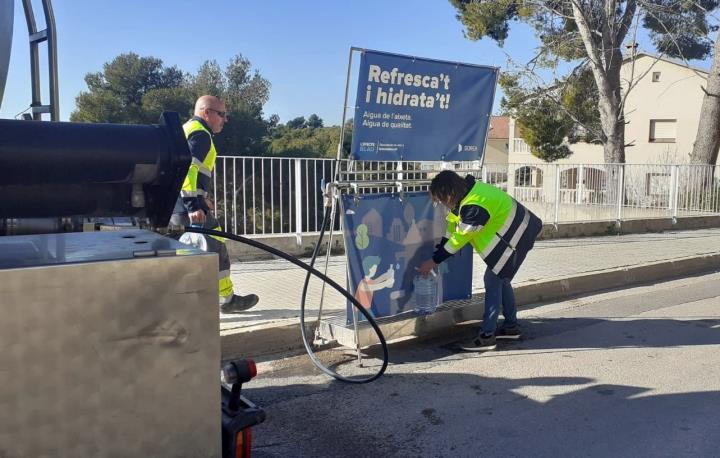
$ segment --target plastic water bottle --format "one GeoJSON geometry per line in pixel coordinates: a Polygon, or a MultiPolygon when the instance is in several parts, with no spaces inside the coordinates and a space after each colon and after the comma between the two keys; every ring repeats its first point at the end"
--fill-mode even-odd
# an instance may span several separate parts
{"type": "Polygon", "coordinates": [[[439,303],[438,290],[438,280],[437,275],[430,275],[426,277],[418,275],[413,279],[415,302],[415,306],[414,311],[419,314],[431,314],[436,310],[439,303]]]}

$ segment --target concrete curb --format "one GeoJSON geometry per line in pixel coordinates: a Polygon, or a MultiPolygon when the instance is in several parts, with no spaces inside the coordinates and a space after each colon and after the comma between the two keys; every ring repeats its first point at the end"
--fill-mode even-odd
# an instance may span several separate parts
{"type": "Polygon", "coordinates": [[[700,273],[710,272],[720,269],[720,252],[687,257],[678,258],[632,266],[628,266],[594,272],[584,273],[576,276],[547,280],[531,284],[521,285],[515,289],[516,299],[519,305],[566,298],[607,289],[613,289],[700,273]]]}
{"type": "MultiPolygon", "coordinates": [[[[611,289],[720,270],[720,252],[655,262],[585,273],[574,276],[546,280],[515,286],[515,293],[518,306],[553,300],[566,299],[574,296],[611,289]]],[[[227,331],[221,334],[222,358],[249,357],[267,356],[302,349],[299,319],[288,319],[272,323],[248,327],[236,332],[227,331]]],[[[413,335],[422,336],[435,335],[452,330],[455,324],[482,317],[482,308],[476,305],[482,300],[483,294],[474,294],[471,305],[440,310],[433,315],[384,323],[380,326],[388,340],[413,335]]],[[[360,330],[360,344],[364,346],[377,342],[372,329],[364,325],[360,330]]],[[[350,329],[346,331],[338,326],[334,326],[338,341],[342,343],[354,338],[350,329]]]]}
{"type": "Polygon", "coordinates": [[[223,360],[244,357],[255,357],[282,353],[302,349],[303,345],[301,336],[299,318],[291,318],[269,323],[245,327],[239,330],[221,332],[221,351],[223,360]]]}

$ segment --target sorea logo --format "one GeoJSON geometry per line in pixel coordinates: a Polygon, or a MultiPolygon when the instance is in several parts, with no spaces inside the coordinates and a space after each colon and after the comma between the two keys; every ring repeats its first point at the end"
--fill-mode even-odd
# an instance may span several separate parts
{"type": "Polygon", "coordinates": [[[475,145],[466,145],[458,144],[458,152],[468,151],[471,152],[477,152],[479,148],[475,145]]]}

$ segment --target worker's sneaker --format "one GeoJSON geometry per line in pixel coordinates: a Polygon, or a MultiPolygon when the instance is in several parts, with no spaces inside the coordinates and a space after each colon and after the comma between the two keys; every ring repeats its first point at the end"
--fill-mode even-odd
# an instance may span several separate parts
{"type": "Polygon", "coordinates": [[[495,335],[491,335],[487,336],[481,333],[476,338],[471,341],[463,343],[460,346],[461,349],[465,351],[474,351],[478,352],[483,351],[494,350],[496,347],[496,339],[495,335]]]}
{"type": "Polygon", "coordinates": [[[504,326],[496,330],[495,337],[501,340],[517,340],[521,338],[521,332],[519,326],[504,326]]]}
{"type": "Polygon", "coordinates": [[[254,294],[250,294],[245,296],[241,296],[233,294],[231,298],[220,305],[221,312],[225,314],[236,313],[242,312],[248,310],[258,303],[259,297],[254,294]]]}

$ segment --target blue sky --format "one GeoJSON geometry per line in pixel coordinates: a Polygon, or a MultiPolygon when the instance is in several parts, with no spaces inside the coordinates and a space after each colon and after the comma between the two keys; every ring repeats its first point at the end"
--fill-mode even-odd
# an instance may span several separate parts
{"type": "MultiPolygon", "coordinates": [[[[349,48],[353,46],[438,59],[504,67],[509,53],[516,61],[523,62],[533,55],[535,41],[532,31],[522,24],[514,27],[503,51],[491,40],[472,42],[464,38],[461,25],[455,18],[455,11],[447,0],[320,0],[300,2],[287,0],[218,0],[201,2],[184,0],[123,0],[55,0],[54,5],[58,35],[61,120],[67,120],[74,107],[75,96],[85,88],[84,74],[101,70],[103,64],[121,53],[132,51],[144,56],[160,57],[166,65],[176,65],[184,71],[193,72],[206,60],[215,58],[223,67],[232,56],[242,52],[272,85],[270,100],[265,106],[264,115],[278,113],[282,123],[294,117],[317,113],[327,125],[338,124],[341,118],[349,48]]],[[[26,108],[30,102],[29,61],[26,27],[20,0],[16,0],[15,32],[9,76],[0,116],[7,119],[26,108]]],[[[42,16],[40,1],[34,0],[37,16],[42,16]]],[[[355,77],[350,92],[355,94],[355,77]]]]}

